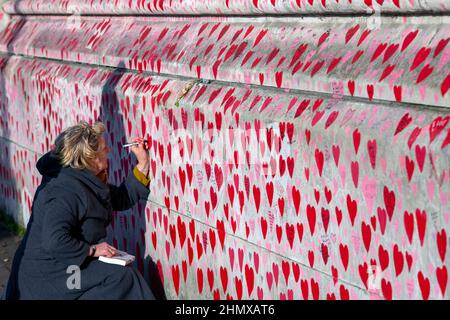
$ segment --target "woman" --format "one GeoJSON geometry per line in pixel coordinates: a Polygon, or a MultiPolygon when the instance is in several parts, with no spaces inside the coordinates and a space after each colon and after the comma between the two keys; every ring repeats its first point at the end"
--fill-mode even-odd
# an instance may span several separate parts
{"type": "Polygon", "coordinates": [[[54,149],[38,160],[37,167],[43,178],[34,198],[31,217],[26,234],[15,256],[6,294],[6,299],[154,299],[152,292],[140,274],[130,266],[125,267],[102,262],[98,260],[98,256],[113,257],[117,249],[104,241],[112,216],[112,211],[120,211],[128,209],[141,200],[146,200],[149,193],[149,155],[142,139],[135,140],[138,144],[130,147],[138,162],[133,171],[119,187],[107,184],[108,155],[109,151],[103,136],[106,127],[99,122],[92,125],[82,122],[65,130],[57,137],[54,149]]]}

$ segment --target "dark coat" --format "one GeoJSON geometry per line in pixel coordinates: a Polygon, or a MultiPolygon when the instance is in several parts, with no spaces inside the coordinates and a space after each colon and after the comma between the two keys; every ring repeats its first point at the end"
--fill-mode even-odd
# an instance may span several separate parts
{"type": "Polygon", "coordinates": [[[105,184],[88,170],[78,170],[68,167],[61,167],[56,159],[51,153],[47,153],[37,162],[37,168],[44,178],[37,191],[33,202],[31,219],[28,224],[26,234],[15,255],[6,294],[6,299],[152,299],[153,295],[140,274],[132,266],[125,267],[104,263],[88,256],[90,245],[105,241],[108,226],[112,219],[112,211],[120,211],[128,209],[141,200],[147,199],[150,190],[140,183],[132,173],[119,187],[105,184]],[[71,266],[78,266],[80,270],[80,288],[74,288],[67,283],[75,283],[68,278],[75,273],[71,266]]]}

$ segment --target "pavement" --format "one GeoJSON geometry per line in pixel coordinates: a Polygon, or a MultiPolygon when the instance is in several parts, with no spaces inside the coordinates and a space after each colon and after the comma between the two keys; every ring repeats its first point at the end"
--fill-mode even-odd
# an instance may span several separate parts
{"type": "Polygon", "coordinates": [[[0,223],[0,298],[2,294],[6,287],[10,272],[11,268],[12,261],[16,250],[21,241],[21,237],[15,235],[9,231],[0,223]]]}

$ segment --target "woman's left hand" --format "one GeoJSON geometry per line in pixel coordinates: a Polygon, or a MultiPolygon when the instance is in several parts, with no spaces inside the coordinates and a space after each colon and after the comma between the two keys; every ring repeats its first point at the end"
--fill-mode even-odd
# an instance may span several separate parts
{"type": "Polygon", "coordinates": [[[135,154],[136,157],[138,162],[137,166],[138,170],[144,174],[144,175],[148,176],[149,168],[150,157],[147,145],[143,138],[137,138],[132,140],[132,142],[136,142],[140,143],[138,145],[134,145],[131,147],[131,151],[135,154]]]}

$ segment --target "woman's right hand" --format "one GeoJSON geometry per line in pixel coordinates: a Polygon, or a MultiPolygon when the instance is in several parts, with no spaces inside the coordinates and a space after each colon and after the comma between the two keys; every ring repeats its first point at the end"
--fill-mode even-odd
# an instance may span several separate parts
{"type": "Polygon", "coordinates": [[[115,248],[107,243],[108,242],[101,242],[103,243],[96,244],[95,247],[95,252],[93,256],[94,257],[104,256],[105,257],[113,257],[116,253],[116,248],[115,248]]]}

